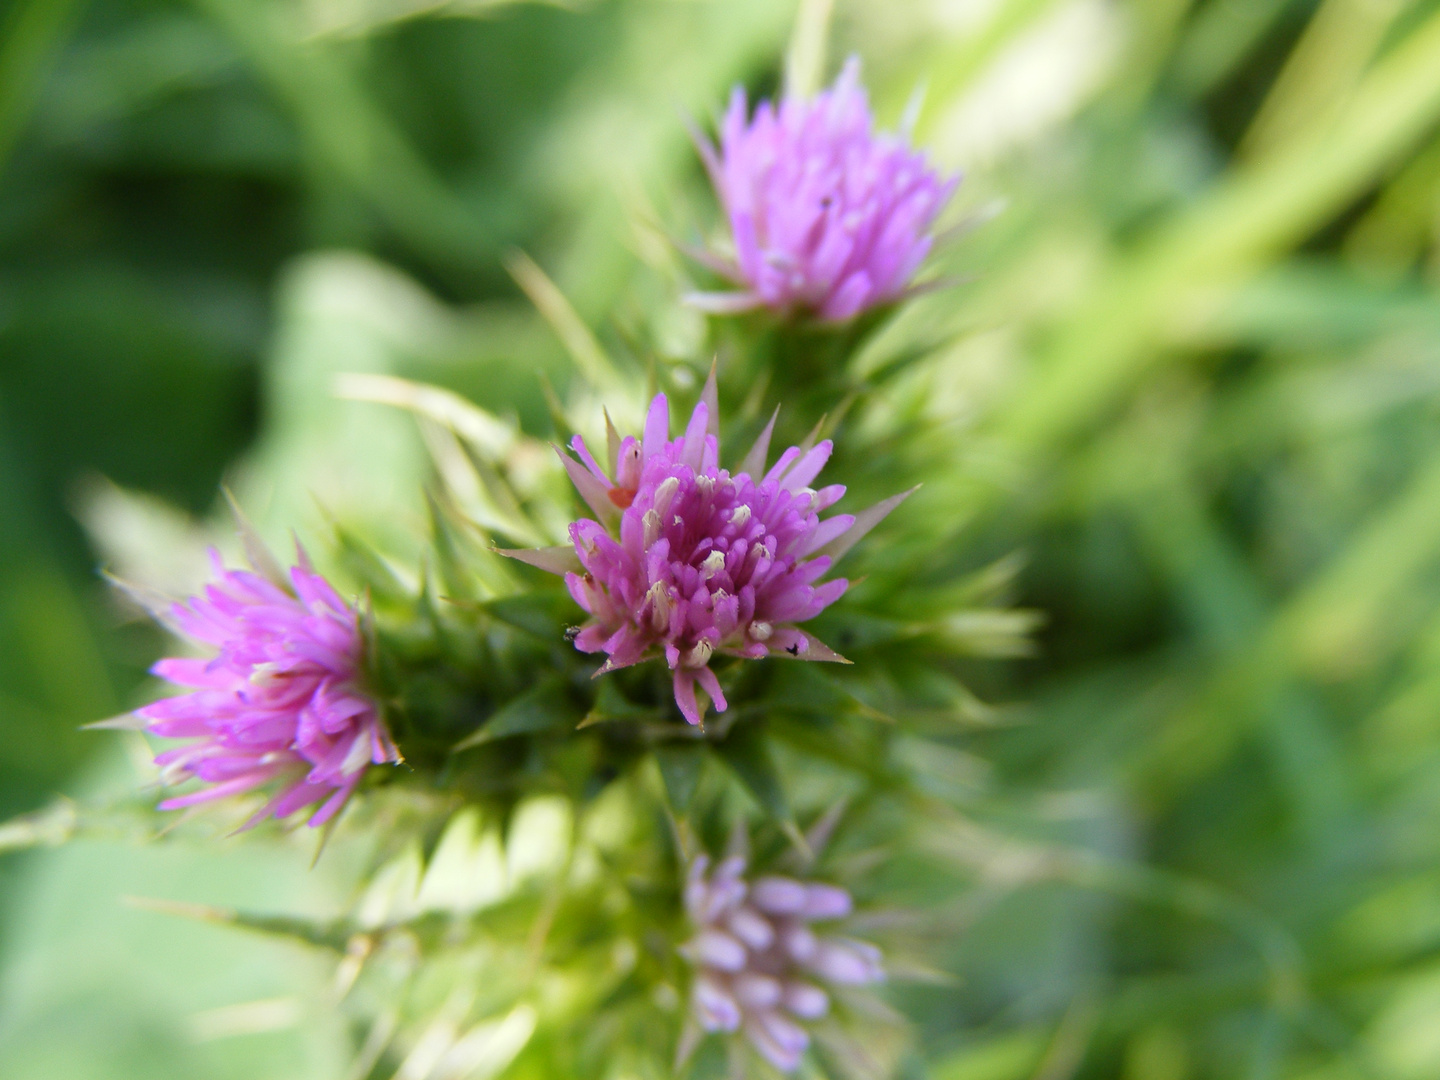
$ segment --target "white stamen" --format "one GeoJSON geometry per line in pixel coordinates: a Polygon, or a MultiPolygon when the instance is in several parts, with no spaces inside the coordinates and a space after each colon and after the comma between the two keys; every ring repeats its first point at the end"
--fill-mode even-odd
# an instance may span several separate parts
{"type": "Polygon", "coordinates": [[[702,563],[700,568],[707,579],[722,570],[725,565],[725,552],[716,550],[710,552],[702,563]]]}
{"type": "Polygon", "coordinates": [[[702,496],[707,497],[713,493],[714,487],[714,482],[712,478],[703,474],[696,477],[694,482],[696,489],[702,496]]]}
{"type": "Polygon", "coordinates": [[[737,528],[743,528],[750,520],[752,513],[750,506],[747,504],[742,504],[733,510],[730,516],[730,523],[737,528]]]}
{"type": "Polygon", "coordinates": [[[701,639],[694,647],[682,656],[684,666],[692,668],[705,667],[713,652],[713,647],[708,639],[701,639]]]}
{"type": "Polygon", "coordinates": [[[661,522],[660,515],[652,509],[645,512],[642,519],[643,527],[643,546],[647,549],[656,543],[659,536],[661,522]]]}
{"type": "Polygon", "coordinates": [[[652,506],[656,514],[663,518],[668,512],[672,502],[678,490],[678,479],[672,476],[663,481],[656,489],[652,506]]]}
{"type": "Polygon", "coordinates": [[[358,732],[340,768],[341,775],[351,776],[371,763],[372,751],[370,740],[358,732]]]}
{"type": "Polygon", "coordinates": [[[177,785],[190,777],[184,761],[175,761],[162,768],[160,772],[160,780],[167,786],[177,785]]]}
{"type": "Polygon", "coordinates": [[[674,607],[669,590],[664,582],[655,582],[647,592],[646,601],[651,607],[650,621],[652,626],[657,633],[663,634],[668,631],[670,620],[674,607]]]}
{"type": "Polygon", "coordinates": [[[269,662],[263,662],[254,665],[248,680],[252,685],[261,686],[273,685],[281,679],[282,675],[277,665],[269,662]]]}
{"type": "Polygon", "coordinates": [[[767,622],[758,620],[751,623],[750,628],[750,634],[753,639],[757,641],[762,642],[769,640],[773,633],[773,626],[767,622]]]}

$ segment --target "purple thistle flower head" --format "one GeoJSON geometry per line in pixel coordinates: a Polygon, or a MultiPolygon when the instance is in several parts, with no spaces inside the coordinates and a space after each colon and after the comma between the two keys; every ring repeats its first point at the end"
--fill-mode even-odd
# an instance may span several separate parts
{"type": "Polygon", "coordinates": [[[715,260],[712,267],[744,286],[741,292],[691,294],[693,304],[713,312],[735,312],[765,306],[784,313],[805,312],[829,322],[843,322],[870,308],[900,299],[933,245],[930,228],[959,183],[958,177],[944,179],[899,135],[875,134],[867,96],[859,81],[859,60],[852,56],[833,87],[808,100],[788,97],[777,107],[763,100],[750,118],[744,89],[736,87],[721,127],[719,150],[702,137],[697,144],[731,225],[735,261],[715,260]]]}
{"type": "Polygon", "coordinates": [[[277,792],[245,827],[273,815],[279,819],[320,802],[307,824],[321,826],[340,810],[370,764],[401,760],[373,701],[360,687],[363,643],[357,614],[304,559],[289,572],[289,589],[251,571],[225,569],[218,553],[212,551],[215,579],[202,594],[172,608],[171,614],[181,632],[217,651],[213,659],[167,658],[153,666],[154,674],[191,690],[136,710],[152,735],[192,740],[155,758],[166,780],[199,779],[204,788],[160,803],[161,810],[177,809],[273,785],[277,792]]]}
{"type": "Polygon", "coordinates": [[[778,1069],[789,1072],[797,1068],[810,1039],[802,1022],[822,1018],[829,1010],[829,995],[821,985],[860,985],[884,981],[880,952],[867,943],[841,938],[817,936],[810,924],[847,917],[853,908],[849,892],[834,886],[769,876],[746,882],[746,860],[737,856],[726,859],[708,876],[709,858],[701,854],[692,864],[684,895],[686,909],[697,934],[679,950],[695,968],[691,1005],[693,1018],[704,1031],[742,1032],[757,1050],[778,1069]]]}
{"type": "Polygon", "coordinates": [[[598,520],[582,519],[569,527],[574,552],[511,552],[551,572],[581,564],[564,575],[571,595],[593,618],[574,639],[579,650],[608,654],[597,676],[661,655],[672,669],[675,701],[691,725],[703,721],[694,686],[702,686],[719,712],[728,705],[709,661],[717,654],[753,659],[769,656],[849,662],[793,625],[813,617],[847,591],[846,579],[821,580],[838,559],[909,493],[896,496],[858,515],[819,516],[843,496],[844,486],[810,487],[832,452],[829,439],[807,449],[791,446],[767,472],[765,466],[774,417],[735,474],[720,468],[713,374],[681,437],[670,440],[668,401],[662,393],[651,402],[642,439],[612,435],[608,474],[578,435],[570,444],[580,461],[561,453],[567,472],[598,520]]]}

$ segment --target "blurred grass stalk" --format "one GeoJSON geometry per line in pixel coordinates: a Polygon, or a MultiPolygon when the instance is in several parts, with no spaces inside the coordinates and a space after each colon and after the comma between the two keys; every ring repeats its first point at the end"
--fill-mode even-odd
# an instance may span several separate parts
{"type": "Polygon", "coordinates": [[[273,0],[195,0],[228,33],[259,76],[292,113],[314,158],[312,166],[330,174],[365,198],[391,227],[420,253],[442,265],[468,268],[493,251],[494,239],[479,229],[474,211],[437,178],[399,130],[374,105],[337,47],[306,40],[298,6],[273,0]]]}
{"type": "Polygon", "coordinates": [[[1000,436],[1023,455],[1044,454],[1099,420],[1154,362],[1165,332],[1196,318],[1195,304],[1212,311],[1223,304],[1226,294],[1354,201],[1425,134],[1440,112],[1440,14],[1434,14],[1375,66],[1335,117],[1318,116],[1267,154],[1239,165],[1203,197],[1098,273],[1098,282],[1074,304],[1079,313],[1036,358],[1032,373],[994,423],[1000,436]]]}

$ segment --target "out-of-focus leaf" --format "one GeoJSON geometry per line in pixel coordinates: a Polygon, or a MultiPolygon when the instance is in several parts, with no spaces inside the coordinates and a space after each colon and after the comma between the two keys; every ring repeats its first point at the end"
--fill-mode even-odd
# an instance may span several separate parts
{"type": "Polygon", "coordinates": [[[532,689],[511,701],[494,714],[474,733],[455,745],[451,752],[458,752],[496,740],[523,734],[573,728],[580,717],[564,690],[562,680],[552,678],[543,681],[532,689]]]}
{"type": "Polygon", "coordinates": [[[424,18],[492,17],[509,5],[524,3],[544,3],[564,8],[577,6],[585,0],[295,0],[304,12],[304,26],[307,33],[316,36],[358,37],[376,33],[408,20],[424,18]]]}
{"type": "Polygon", "coordinates": [[[558,336],[582,376],[596,389],[611,389],[620,385],[620,377],[612,362],[567,298],[536,263],[523,252],[515,251],[505,260],[508,270],[558,336]]]}
{"type": "Polygon", "coordinates": [[[671,807],[682,816],[689,809],[707,754],[703,745],[678,742],[656,746],[655,755],[671,807]]]}
{"type": "Polygon", "coordinates": [[[764,812],[777,822],[794,830],[795,826],[789,800],[780,774],[774,760],[767,736],[753,725],[741,725],[715,746],[716,752],[730,767],[749,793],[753,796],[764,812]]]}
{"type": "Polygon", "coordinates": [[[38,95],[40,84],[74,19],[80,5],[78,0],[17,0],[0,24],[0,167],[5,163],[38,95]]]}

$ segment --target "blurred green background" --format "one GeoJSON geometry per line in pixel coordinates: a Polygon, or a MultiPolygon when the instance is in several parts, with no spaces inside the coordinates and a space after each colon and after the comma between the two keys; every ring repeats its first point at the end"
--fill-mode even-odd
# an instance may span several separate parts
{"type": "MultiPolygon", "coordinates": [[[[917,138],[967,179],[957,211],[998,212],[940,260],[971,283],[931,296],[867,351],[854,376],[884,383],[871,407],[914,420],[933,479],[920,503],[964,567],[1021,552],[1018,603],[1046,614],[1034,657],[974,670],[994,721],[966,739],[1014,845],[964,848],[976,888],[955,904],[954,985],[902,991],[923,1047],[912,1072],[940,1080],[1440,1077],[1440,3],[1402,0],[835,0],[832,53],[860,52],[882,122],[893,125],[920,86],[917,138]],[[899,342],[923,355],[898,375],[899,342]]],[[[100,477],[206,515],[226,471],[284,411],[285,360],[303,339],[332,371],[363,367],[380,340],[390,369],[444,384],[545,425],[538,371],[563,376],[563,351],[504,268],[513,247],[534,255],[606,342],[622,350],[638,320],[678,358],[704,356],[706,328],[657,292],[666,229],[688,239],[714,220],[681,118],[713,116],[733,83],[776,89],[795,6],[775,0],[582,0],[558,5],[449,0],[8,0],[0,14],[0,816],[29,812],[115,768],[114,743],[76,727],[132,706],[162,639],[110,603],[78,517],[102,503],[100,477]]],[[[85,845],[0,860],[0,1076],[22,1078],[342,1076],[336,1032],[286,1022],[289,998],[323,977],[305,955],[116,906],[122,892],[316,904],[327,879],[288,849],[182,865],[170,850],[85,845]],[[224,1012],[257,998],[272,1011],[224,1012]]]]}

